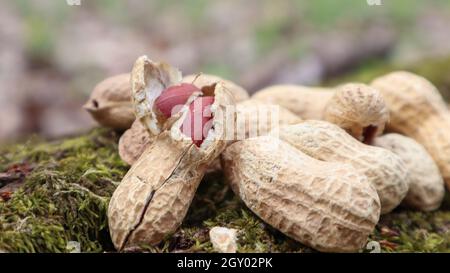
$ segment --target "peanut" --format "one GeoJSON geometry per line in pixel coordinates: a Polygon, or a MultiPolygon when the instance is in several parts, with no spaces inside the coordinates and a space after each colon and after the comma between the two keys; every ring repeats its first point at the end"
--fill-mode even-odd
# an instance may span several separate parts
{"type": "Polygon", "coordinates": [[[357,170],[367,176],[370,182],[376,189],[380,198],[381,206],[381,213],[385,214],[391,211],[400,204],[407,193],[409,185],[409,179],[406,167],[400,158],[390,151],[377,147],[366,145],[358,141],[349,135],[342,129],[335,125],[324,121],[315,121],[311,120],[294,125],[284,126],[277,132],[282,139],[313,158],[329,162],[341,162],[350,164],[357,170]]]}
{"type": "Polygon", "coordinates": [[[136,120],[131,127],[121,137],[119,141],[118,148],[119,154],[122,160],[131,166],[137,160],[148,146],[154,141],[154,137],[151,137],[147,130],[139,120],[136,120]]]}
{"type": "Polygon", "coordinates": [[[405,206],[424,211],[429,211],[437,209],[440,205],[444,197],[445,191],[444,183],[436,164],[424,148],[418,143],[412,139],[395,133],[391,133],[382,136],[375,139],[374,145],[391,151],[398,155],[404,162],[409,174],[410,182],[409,190],[403,202],[405,206]]]}
{"type": "Polygon", "coordinates": [[[364,84],[354,83],[350,83],[338,87],[324,109],[323,119],[337,125],[348,132],[352,136],[366,144],[370,144],[376,136],[382,133],[386,123],[389,119],[389,111],[380,92],[373,88],[364,84]]]}
{"type": "Polygon", "coordinates": [[[182,133],[181,127],[190,110],[186,105],[203,95],[195,92],[180,111],[168,118],[156,109],[155,102],[165,89],[171,86],[179,85],[181,80],[181,73],[167,64],[156,63],[143,56],[136,61],[132,73],[132,85],[133,99],[138,117],[144,121],[144,125],[155,138],[127,173],[111,198],[108,210],[109,227],[112,240],[116,248],[120,251],[128,249],[138,249],[145,245],[156,245],[167,235],[175,231],[180,225],[186,214],[198,186],[206,171],[207,167],[226,147],[223,135],[226,130],[226,124],[224,112],[226,107],[233,104],[233,98],[220,82],[203,94],[214,97],[214,102],[211,106],[212,118],[212,126],[202,144],[197,148],[192,139],[182,133]]]}
{"type": "Polygon", "coordinates": [[[397,132],[412,138],[422,145],[428,152],[437,164],[442,175],[449,189],[450,189],[450,140],[449,136],[450,128],[450,113],[438,90],[428,81],[424,78],[408,72],[399,71],[391,73],[374,80],[371,85],[379,90],[382,94],[390,110],[391,121],[386,128],[393,132],[397,132]]]}
{"type": "Polygon", "coordinates": [[[100,124],[103,126],[110,127],[116,129],[129,129],[135,119],[131,97],[130,74],[121,74],[107,79],[99,83],[94,89],[89,99],[83,108],[90,113],[93,118],[100,124]]]}
{"type": "Polygon", "coordinates": [[[200,73],[202,74],[196,74],[190,75],[183,77],[182,82],[194,84],[196,86],[200,87],[211,86],[219,82],[222,82],[226,89],[227,88],[234,98],[235,102],[240,102],[249,99],[249,94],[245,89],[230,81],[214,75],[206,74],[200,73]]]}
{"type": "Polygon", "coordinates": [[[188,117],[184,121],[181,128],[182,132],[187,136],[191,137],[195,145],[200,146],[210,130],[212,125],[209,121],[212,119],[211,114],[210,108],[214,101],[214,97],[208,96],[206,97],[200,97],[194,100],[189,106],[189,110],[188,117]]]}
{"type": "Polygon", "coordinates": [[[278,85],[269,87],[256,92],[251,98],[269,104],[279,105],[289,110],[298,116],[303,119],[322,119],[323,113],[328,101],[330,101],[334,93],[334,89],[329,88],[307,87],[292,85],[278,85]]]}
{"type": "Polygon", "coordinates": [[[182,84],[175,86],[171,86],[163,91],[161,95],[157,98],[155,102],[156,106],[161,113],[168,119],[173,114],[172,112],[176,106],[184,105],[191,95],[192,96],[195,92],[201,91],[197,87],[191,84],[182,83],[182,84]]]}
{"type": "Polygon", "coordinates": [[[366,242],[368,236],[373,230],[379,218],[380,212],[380,204],[376,191],[365,176],[348,164],[326,162],[313,159],[292,146],[276,138],[268,136],[262,136],[237,142],[229,146],[221,156],[225,174],[233,190],[244,202],[248,207],[266,222],[290,237],[302,243],[320,251],[333,252],[352,252],[361,249],[366,242]]]}

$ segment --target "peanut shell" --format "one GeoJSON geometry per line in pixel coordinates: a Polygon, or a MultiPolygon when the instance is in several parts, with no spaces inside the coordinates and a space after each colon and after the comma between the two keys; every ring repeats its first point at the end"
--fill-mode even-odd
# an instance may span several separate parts
{"type": "Polygon", "coordinates": [[[324,112],[324,120],[335,124],[345,130],[351,135],[357,139],[367,144],[371,143],[374,137],[380,135],[384,130],[385,125],[389,118],[389,110],[380,92],[373,88],[364,84],[356,83],[350,83],[337,87],[332,98],[328,102],[324,112]]]}
{"type": "Polygon", "coordinates": [[[390,132],[397,132],[412,138],[422,145],[436,162],[443,177],[448,189],[450,189],[450,140],[449,136],[450,128],[450,113],[438,90],[428,81],[424,78],[409,72],[400,71],[385,75],[374,80],[371,85],[379,90],[382,94],[390,110],[391,119],[387,127],[390,132]]]}
{"type": "Polygon", "coordinates": [[[140,121],[136,120],[133,124],[120,138],[118,146],[119,154],[122,160],[131,166],[137,160],[148,146],[154,141],[154,137],[151,137],[148,131],[140,121]]]}
{"type": "Polygon", "coordinates": [[[220,82],[212,88],[205,95],[214,96],[214,102],[211,108],[213,115],[213,126],[203,143],[198,147],[194,144],[191,138],[183,135],[180,129],[189,109],[186,105],[177,115],[165,120],[160,118],[158,113],[154,112],[153,105],[154,101],[168,85],[178,84],[182,75],[169,65],[152,62],[145,56],[137,60],[133,69],[132,76],[133,97],[138,115],[144,122],[144,126],[151,132],[160,132],[155,134],[155,139],[133,165],[115,191],[111,199],[108,210],[109,227],[112,240],[116,248],[120,251],[130,249],[138,249],[146,245],[156,245],[167,235],[174,232],[180,225],[186,214],[198,186],[206,171],[207,167],[226,147],[224,136],[227,116],[223,113],[227,107],[234,104],[233,98],[220,82]]]}
{"type": "Polygon", "coordinates": [[[233,190],[244,202],[247,206],[267,223],[290,237],[319,251],[332,252],[352,252],[357,251],[363,247],[378,221],[380,213],[380,202],[375,189],[368,181],[366,177],[351,166],[346,164],[320,161],[310,157],[292,146],[276,138],[268,136],[262,136],[237,142],[229,146],[222,155],[225,175],[233,190]]]}
{"type": "Polygon", "coordinates": [[[442,202],[445,192],[445,185],[438,168],[436,164],[428,153],[424,147],[411,138],[394,133],[390,133],[382,136],[375,139],[374,145],[391,151],[398,155],[404,162],[409,174],[410,184],[409,190],[403,202],[405,206],[424,211],[429,211],[437,209],[442,202]]]}
{"type": "Polygon", "coordinates": [[[279,105],[289,110],[298,116],[303,119],[322,119],[324,110],[328,102],[332,97],[334,93],[334,89],[329,88],[309,87],[290,85],[277,85],[265,88],[255,93],[252,97],[252,99],[258,100],[267,104],[279,105]]]}
{"type": "Polygon", "coordinates": [[[295,124],[301,122],[301,118],[291,112],[282,106],[266,104],[252,99],[241,102],[236,105],[236,124],[235,131],[236,135],[235,140],[239,140],[264,135],[268,133],[273,129],[279,126],[284,125],[295,124]]]}
{"type": "Polygon", "coordinates": [[[382,148],[366,145],[353,138],[342,129],[335,125],[324,121],[318,121],[310,120],[294,125],[284,126],[279,129],[279,134],[280,138],[313,158],[329,162],[338,162],[347,163],[351,165],[357,170],[368,177],[370,183],[374,185],[380,198],[381,206],[381,213],[385,214],[391,211],[399,205],[408,192],[409,184],[409,179],[407,169],[400,157],[392,152],[382,148]]]}
{"type": "Polygon", "coordinates": [[[98,84],[94,89],[89,99],[83,107],[100,125],[116,129],[122,129],[124,130],[130,128],[135,119],[134,111],[131,99],[130,74],[123,74],[108,78],[98,84]]]}

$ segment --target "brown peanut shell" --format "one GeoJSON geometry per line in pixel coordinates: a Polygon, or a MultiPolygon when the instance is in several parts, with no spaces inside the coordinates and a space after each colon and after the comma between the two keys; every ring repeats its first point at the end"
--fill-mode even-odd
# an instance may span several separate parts
{"type": "Polygon", "coordinates": [[[422,145],[436,162],[445,181],[448,189],[450,189],[450,113],[438,90],[428,81],[424,78],[409,72],[399,71],[385,75],[374,80],[371,85],[380,91],[389,107],[391,119],[387,127],[389,131],[397,132],[412,138],[422,145]]]}
{"type": "Polygon", "coordinates": [[[390,151],[377,147],[366,145],[358,141],[348,134],[342,129],[335,125],[324,121],[309,120],[295,125],[283,126],[278,132],[281,139],[289,143],[308,155],[319,160],[330,162],[340,162],[349,164],[368,177],[370,183],[374,185],[380,198],[381,206],[381,213],[385,214],[391,211],[399,205],[408,192],[409,184],[409,179],[406,167],[401,159],[397,155],[390,151]]]}
{"type": "Polygon", "coordinates": [[[211,110],[213,114],[213,125],[206,138],[199,148],[190,139],[181,132],[180,127],[189,109],[185,107],[175,116],[165,120],[159,119],[158,113],[154,111],[152,103],[161,93],[166,88],[165,84],[178,84],[177,79],[181,80],[177,71],[168,65],[159,63],[154,63],[144,56],[137,60],[133,69],[132,76],[133,95],[139,117],[144,119],[144,126],[148,126],[149,131],[159,131],[155,139],[134,164],[125,176],[111,198],[108,210],[109,229],[113,243],[118,250],[135,249],[147,245],[156,245],[167,235],[175,231],[180,225],[186,214],[195,192],[208,166],[227,146],[223,136],[226,129],[225,108],[234,104],[233,98],[221,83],[216,84],[207,94],[215,97],[211,110]]]}
{"type": "Polygon", "coordinates": [[[122,160],[128,164],[133,165],[138,159],[148,146],[153,142],[155,137],[150,136],[149,132],[144,126],[140,120],[136,120],[133,124],[121,137],[119,141],[118,148],[119,154],[122,160]]]}
{"type": "Polygon", "coordinates": [[[123,74],[108,78],[96,85],[89,99],[83,107],[100,125],[111,128],[124,130],[130,128],[135,119],[134,111],[131,99],[130,74],[123,74]]]}
{"type": "Polygon", "coordinates": [[[355,138],[369,145],[373,139],[384,131],[385,124],[389,121],[389,110],[380,92],[373,88],[364,84],[356,83],[349,83],[336,88],[334,94],[327,104],[324,111],[324,120],[337,125],[346,131],[355,138]]]}
{"type": "Polygon", "coordinates": [[[402,202],[405,206],[424,211],[431,211],[437,209],[441,204],[443,200],[445,192],[445,187],[443,179],[436,164],[424,147],[411,138],[394,133],[390,133],[376,138],[373,145],[392,151],[400,157],[405,164],[409,174],[410,185],[409,190],[405,198],[402,202]]]}
{"type": "Polygon", "coordinates": [[[236,106],[236,123],[235,130],[236,136],[235,140],[240,140],[252,137],[265,135],[273,129],[282,125],[286,125],[299,123],[302,119],[285,108],[281,106],[266,104],[256,100],[251,99],[238,103],[236,106]]]}
{"type": "Polygon", "coordinates": [[[329,88],[309,87],[290,85],[277,85],[265,88],[255,93],[251,98],[269,104],[279,105],[289,110],[298,116],[303,119],[322,119],[324,110],[328,102],[332,98],[334,89],[329,88]]]}
{"type": "Polygon", "coordinates": [[[375,188],[368,182],[366,177],[347,164],[326,162],[313,159],[292,146],[276,138],[268,136],[262,136],[237,142],[229,146],[221,156],[225,175],[235,193],[240,196],[246,205],[267,223],[294,239],[320,251],[333,252],[352,252],[357,251],[363,247],[378,221],[380,213],[380,204],[375,188]]]}

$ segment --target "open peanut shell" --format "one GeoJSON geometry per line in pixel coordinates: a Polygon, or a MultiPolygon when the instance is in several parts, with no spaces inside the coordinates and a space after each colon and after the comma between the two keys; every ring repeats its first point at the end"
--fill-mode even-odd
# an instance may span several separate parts
{"type": "Polygon", "coordinates": [[[132,82],[133,100],[137,117],[155,138],[130,169],[112,196],[108,211],[109,226],[112,240],[118,250],[141,248],[142,246],[158,244],[165,236],[175,231],[181,224],[186,214],[197,188],[209,165],[225,148],[227,143],[225,138],[227,119],[235,119],[234,115],[227,115],[225,110],[229,106],[234,105],[234,100],[221,82],[202,88],[201,92],[197,92],[192,95],[180,111],[168,118],[164,117],[155,107],[155,101],[167,87],[181,83],[181,73],[167,64],[153,62],[145,56],[140,58],[136,61],[132,74],[132,82]],[[212,118],[212,125],[205,138],[199,147],[195,145],[192,139],[182,133],[180,127],[189,110],[188,104],[201,95],[214,96],[214,101],[211,106],[212,118]]]}

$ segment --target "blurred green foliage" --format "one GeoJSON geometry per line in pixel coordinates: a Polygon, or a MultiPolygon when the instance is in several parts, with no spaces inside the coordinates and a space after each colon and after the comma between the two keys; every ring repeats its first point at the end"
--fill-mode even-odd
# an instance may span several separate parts
{"type": "Polygon", "coordinates": [[[231,67],[223,64],[221,63],[215,63],[211,62],[206,64],[205,64],[201,67],[200,71],[206,71],[204,72],[209,74],[216,75],[217,75],[224,78],[229,79],[235,78],[235,74],[231,67]]]}
{"type": "Polygon", "coordinates": [[[42,60],[50,58],[54,47],[54,38],[52,33],[50,30],[51,28],[48,23],[34,16],[30,16],[25,18],[26,35],[25,34],[26,44],[25,48],[27,53],[31,59],[35,60],[39,59],[42,60]]]}
{"type": "Polygon", "coordinates": [[[352,72],[330,79],[326,83],[326,85],[333,86],[348,82],[355,82],[370,83],[375,78],[396,70],[406,70],[415,73],[424,77],[433,83],[438,89],[446,100],[450,102],[450,74],[447,72],[450,71],[450,57],[445,58],[431,59],[427,59],[409,64],[399,66],[399,65],[388,63],[384,61],[374,60],[366,63],[352,72]]]}
{"type": "MultiPolygon", "coordinates": [[[[360,22],[364,20],[389,20],[395,23],[395,27],[407,29],[420,13],[427,8],[432,7],[444,10],[450,8],[450,1],[444,0],[432,0],[428,1],[416,0],[382,0],[382,6],[369,6],[366,0],[348,0],[344,1],[322,0],[309,1],[305,0],[287,0],[276,3],[270,0],[250,0],[244,2],[250,2],[260,12],[253,27],[253,32],[258,51],[262,56],[279,45],[279,41],[286,40],[286,29],[296,29],[294,41],[304,38],[301,31],[309,31],[313,32],[332,29],[341,22],[360,22]],[[275,5],[280,5],[274,15],[271,11],[275,5]]],[[[101,20],[106,20],[118,24],[122,24],[131,29],[138,30],[159,19],[176,11],[175,16],[179,15],[180,11],[186,15],[181,18],[177,17],[177,25],[192,25],[192,36],[197,32],[204,33],[208,28],[208,20],[212,19],[206,14],[211,6],[218,3],[214,1],[200,0],[187,0],[183,1],[171,0],[163,0],[145,1],[134,8],[133,3],[120,0],[108,0],[82,1],[82,7],[70,7],[63,1],[41,4],[37,1],[25,0],[17,0],[12,4],[17,7],[24,19],[26,30],[26,49],[32,56],[45,58],[50,57],[55,42],[60,34],[60,30],[71,15],[80,10],[89,10],[101,20]]],[[[242,1],[232,1],[237,10],[241,7],[242,1]]]]}

